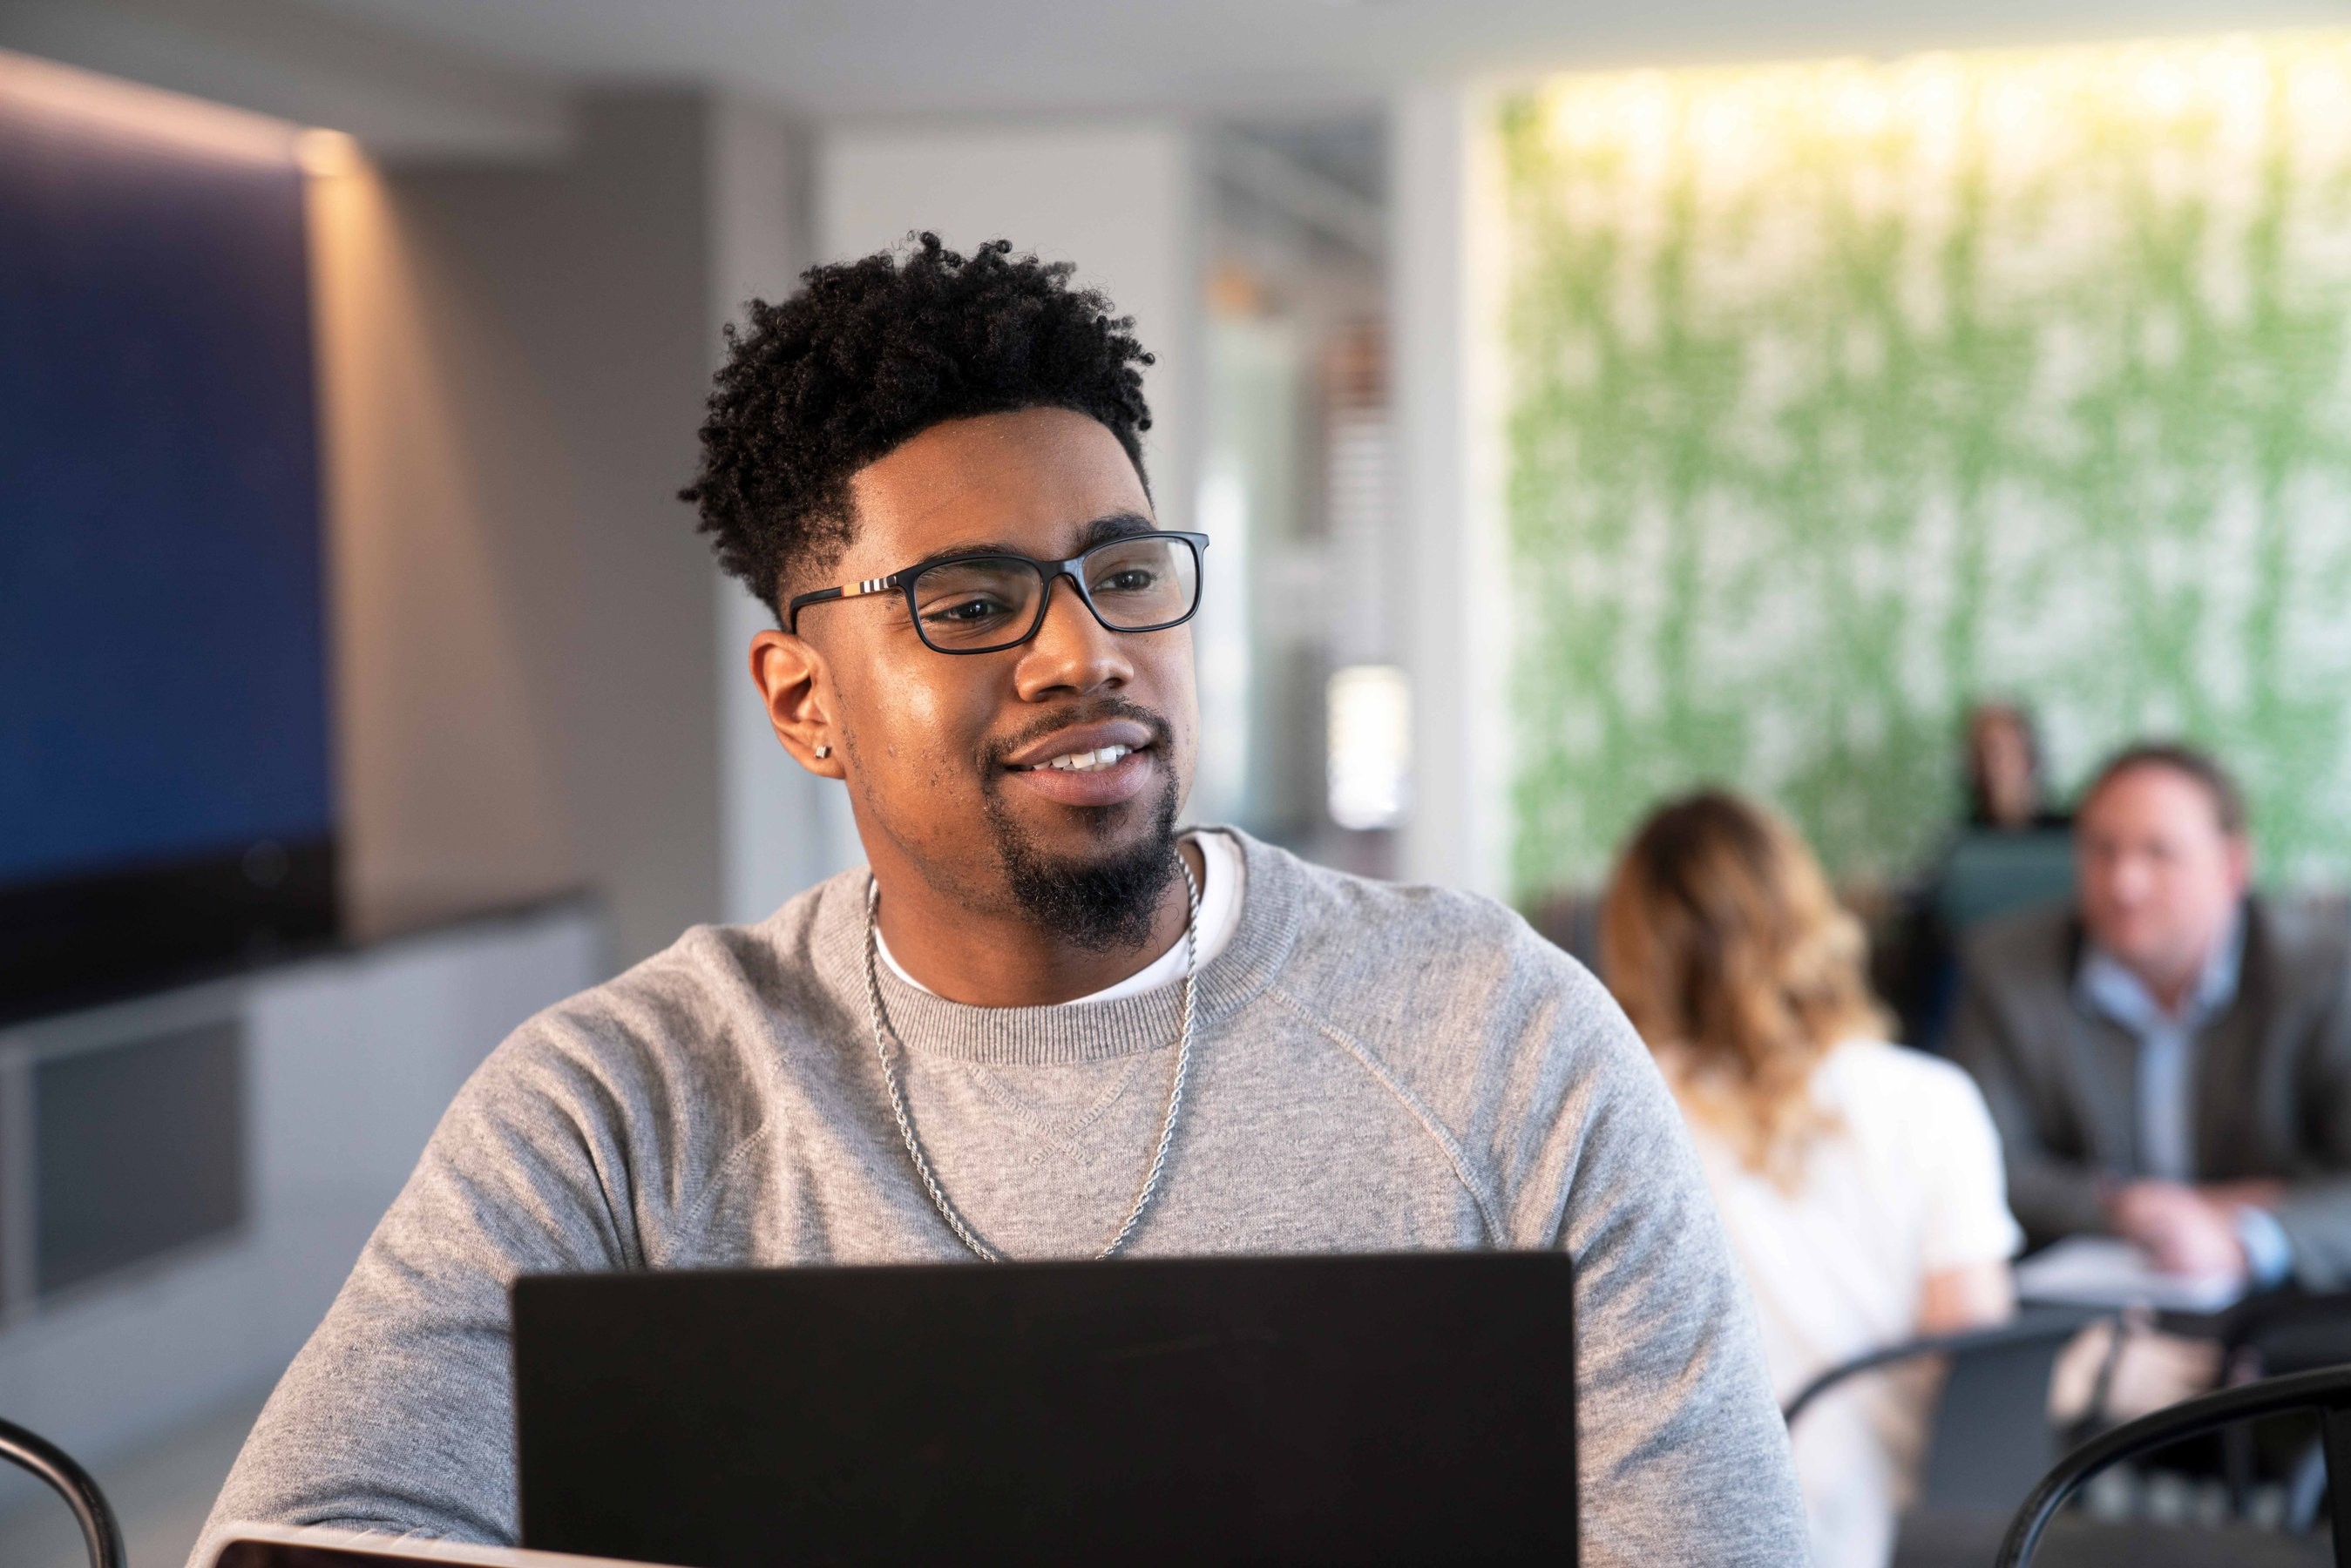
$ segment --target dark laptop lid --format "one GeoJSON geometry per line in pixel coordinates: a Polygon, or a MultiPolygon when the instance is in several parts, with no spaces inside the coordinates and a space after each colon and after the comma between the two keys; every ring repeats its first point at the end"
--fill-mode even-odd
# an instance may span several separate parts
{"type": "Polygon", "coordinates": [[[521,1507],[526,1546],[716,1568],[743,1565],[970,1562],[1174,1563],[1573,1563],[1576,1536],[1570,1266],[1562,1253],[1437,1253],[1401,1256],[787,1270],[525,1278],[513,1293],[521,1507]]]}

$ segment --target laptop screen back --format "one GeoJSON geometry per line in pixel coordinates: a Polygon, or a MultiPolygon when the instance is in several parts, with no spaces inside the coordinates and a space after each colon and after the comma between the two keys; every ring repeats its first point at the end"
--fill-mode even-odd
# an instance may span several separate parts
{"type": "Polygon", "coordinates": [[[550,1276],[520,1281],[514,1300],[523,1541],[528,1547],[721,1568],[739,1565],[967,1562],[1177,1563],[1573,1563],[1576,1535],[1570,1262],[1555,1252],[550,1276]]]}

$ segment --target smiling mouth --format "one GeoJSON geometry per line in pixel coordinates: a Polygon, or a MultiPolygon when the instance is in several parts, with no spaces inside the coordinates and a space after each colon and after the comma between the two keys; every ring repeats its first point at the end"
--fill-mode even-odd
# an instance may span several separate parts
{"type": "Polygon", "coordinates": [[[1094,749],[1061,754],[1015,771],[1083,773],[1099,772],[1114,766],[1126,757],[1144,748],[1133,747],[1122,744],[1112,744],[1094,749]]]}
{"type": "Polygon", "coordinates": [[[1061,711],[1003,745],[988,760],[990,775],[1046,807],[1092,810],[1128,805],[1160,780],[1172,780],[1170,757],[1162,754],[1172,737],[1165,722],[1136,705],[1118,700],[1061,711]]]}

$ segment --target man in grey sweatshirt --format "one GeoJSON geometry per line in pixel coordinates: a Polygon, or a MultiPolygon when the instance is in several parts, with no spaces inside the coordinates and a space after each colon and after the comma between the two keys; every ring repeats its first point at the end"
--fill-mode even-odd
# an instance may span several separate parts
{"type": "Polygon", "coordinates": [[[754,305],[712,397],[695,500],[724,562],[780,610],[750,655],[780,742],[808,769],[845,782],[871,867],[816,887],[755,927],[695,928],[664,953],[524,1024],[463,1089],[331,1310],[269,1401],[214,1511],[207,1543],[235,1521],[317,1523],[499,1543],[517,1535],[507,1287],[526,1272],[1124,1256],[1562,1247],[1574,1258],[1579,1469],[1573,1484],[1587,1564],[1800,1563],[1803,1514],[1749,1310],[1675,1108],[1632,1029],[1593,978],[1499,906],[1458,893],[1384,886],[1320,869],[1234,831],[1176,832],[1197,740],[1190,633],[1205,540],[1156,529],[1140,459],[1142,351],[1102,297],[999,244],[962,258],[926,236],[918,249],[813,271],[789,301],[754,305]]]}

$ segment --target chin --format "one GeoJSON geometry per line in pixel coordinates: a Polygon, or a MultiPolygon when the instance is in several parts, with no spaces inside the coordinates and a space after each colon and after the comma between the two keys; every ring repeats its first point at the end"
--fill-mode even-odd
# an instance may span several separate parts
{"type": "Polygon", "coordinates": [[[1108,862],[1158,839],[1164,832],[1158,801],[1145,798],[1102,807],[1061,807],[1031,815],[1026,825],[1028,840],[1040,855],[1081,867],[1108,862]]]}
{"type": "Polygon", "coordinates": [[[1135,948],[1150,940],[1155,914],[1168,886],[1180,873],[1173,842],[1178,794],[1172,777],[1163,786],[1108,805],[1078,807],[1029,799],[1006,799],[1029,793],[1014,787],[991,794],[989,818],[998,854],[1014,899],[1033,919],[1079,947],[1102,951],[1135,948]]]}
{"type": "Polygon", "coordinates": [[[2126,936],[2117,941],[2108,944],[2110,952],[2127,966],[2140,971],[2163,971],[2177,966],[2178,946],[2150,936],[2126,936]]]}

